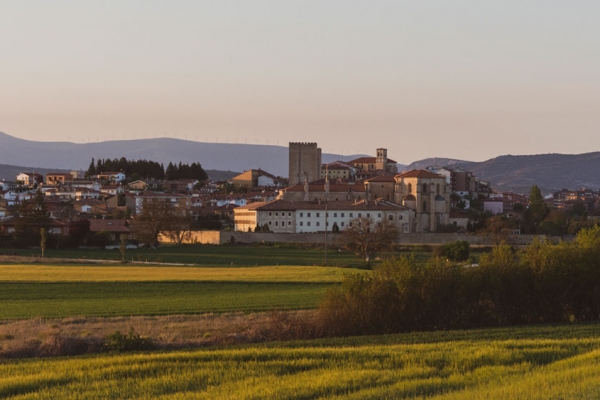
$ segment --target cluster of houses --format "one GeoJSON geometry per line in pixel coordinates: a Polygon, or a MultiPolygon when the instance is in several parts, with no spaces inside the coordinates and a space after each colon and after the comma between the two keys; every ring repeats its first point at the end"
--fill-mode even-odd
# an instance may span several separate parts
{"type": "MultiPolygon", "coordinates": [[[[32,200],[38,190],[42,191],[52,222],[53,233],[66,235],[69,220],[89,219],[91,232],[109,232],[115,237],[124,233],[134,235],[131,225],[147,201],[160,201],[171,205],[178,214],[196,217],[209,216],[223,220],[223,228],[246,232],[311,233],[346,229],[355,218],[366,217],[395,224],[400,232],[406,234],[466,229],[469,222],[468,212],[470,199],[477,199],[483,203],[483,210],[495,214],[512,215],[516,204],[528,205],[528,196],[514,193],[493,193],[489,183],[460,168],[433,166],[424,169],[400,172],[395,161],[388,158],[386,149],[376,149],[376,157],[362,157],[349,161],[321,162],[321,153],[315,143],[290,143],[290,161],[289,180],[275,176],[261,169],[250,169],[226,182],[200,182],[196,180],[161,181],[150,179],[129,181],[123,172],[106,172],[84,179],[81,172],[39,174],[35,172],[18,174],[14,182],[0,182],[0,232],[9,233],[14,231],[16,211],[22,204],[32,200]]],[[[548,204],[559,209],[582,205],[591,215],[599,210],[600,196],[598,192],[583,189],[576,191],[562,190],[547,198],[548,204]]]]}
{"type": "Polygon", "coordinates": [[[35,172],[29,173],[20,173],[13,182],[0,181],[0,232],[11,234],[15,231],[16,219],[19,209],[32,203],[37,191],[44,193],[44,202],[51,221],[50,234],[68,235],[69,222],[82,219],[90,220],[90,232],[108,232],[115,241],[121,234],[127,234],[129,238],[134,238],[133,224],[137,215],[142,212],[145,202],[163,202],[172,206],[177,214],[195,217],[208,216],[220,220],[224,229],[232,225],[234,208],[253,202],[274,200],[278,193],[276,187],[272,184],[256,190],[249,186],[243,193],[231,193],[223,192],[222,187],[226,182],[204,182],[200,185],[198,180],[186,179],[175,181],[139,180],[128,182],[123,172],[107,172],[85,179],[81,179],[81,172],[68,173],[50,173],[43,175],[35,172]]]}

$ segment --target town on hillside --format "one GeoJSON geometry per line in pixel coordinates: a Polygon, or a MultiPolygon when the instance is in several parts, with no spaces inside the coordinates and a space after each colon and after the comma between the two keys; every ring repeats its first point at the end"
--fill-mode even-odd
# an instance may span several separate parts
{"type": "MultiPolygon", "coordinates": [[[[287,179],[260,169],[250,169],[226,181],[211,181],[198,162],[188,165],[170,163],[167,167],[144,160],[92,160],[87,171],[58,172],[41,175],[34,171],[19,173],[12,182],[0,181],[0,246],[36,246],[39,242],[39,229],[44,228],[56,246],[115,246],[124,241],[131,245],[156,245],[160,242],[190,243],[211,241],[198,233],[207,231],[286,234],[342,232],[358,218],[369,218],[375,223],[393,224],[401,235],[430,233],[521,234],[569,235],[600,220],[600,194],[590,189],[564,189],[544,198],[534,184],[530,193],[502,193],[494,191],[488,182],[463,169],[450,166],[432,165],[420,170],[399,171],[397,162],[389,157],[385,148],[376,148],[374,156],[323,164],[318,143],[289,143],[289,171],[287,179]]],[[[272,241],[285,240],[283,235],[272,235],[272,241]]]]}

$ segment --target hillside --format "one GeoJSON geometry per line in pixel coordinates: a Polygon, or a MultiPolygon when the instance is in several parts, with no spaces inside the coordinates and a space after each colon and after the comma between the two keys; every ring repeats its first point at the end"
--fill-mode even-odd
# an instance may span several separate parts
{"type": "Polygon", "coordinates": [[[594,189],[600,189],[600,175],[596,172],[600,170],[600,152],[594,152],[576,155],[558,154],[523,155],[519,156],[507,155],[498,157],[482,162],[474,162],[443,158],[431,158],[415,161],[405,168],[405,171],[424,168],[434,165],[459,167],[472,172],[478,177],[491,183],[494,190],[499,191],[513,191],[523,193],[528,193],[532,185],[537,184],[545,195],[564,188],[575,189],[584,187],[594,189]]]}
{"type": "MultiPolygon", "coordinates": [[[[0,132],[0,163],[14,165],[25,165],[38,170],[45,169],[87,169],[92,158],[108,158],[147,159],[166,164],[170,162],[180,162],[184,163],[201,162],[203,169],[229,171],[242,171],[261,168],[275,175],[288,176],[288,148],[284,146],[243,144],[207,143],[168,138],[162,138],[110,141],[80,144],[68,142],[39,142],[20,139],[0,132]]],[[[323,154],[323,163],[338,160],[348,161],[362,155],[349,155],[323,154]]]]}
{"type": "Polygon", "coordinates": [[[600,189],[600,151],[578,155],[556,154],[548,154],[517,156],[508,155],[495,158],[484,162],[459,164],[458,166],[473,172],[477,176],[492,183],[492,187],[497,190],[511,190],[523,193],[528,193],[532,185],[537,184],[543,193],[547,194],[564,188],[575,189],[584,187],[596,190],[600,189]]]}
{"type": "Polygon", "coordinates": [[[446,158],[428,158],[416,161],[415,161],[401,169],[403,171],[407,171],[419,169],[423,169],[430,166],[454,166],[458,164],[462,164],[469,163],[468,161],[446,158]]]}

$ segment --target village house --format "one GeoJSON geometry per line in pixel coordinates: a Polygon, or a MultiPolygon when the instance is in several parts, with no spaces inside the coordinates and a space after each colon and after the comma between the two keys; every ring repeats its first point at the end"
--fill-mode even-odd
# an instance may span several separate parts
{"type": "Polygon", "coordinates": [[[102,181],[119,182],[125,180],[126,176],[123,172],[104,172],[96,175],[94,178],[102,181]]]}
{"type": "Polygon", "coordinates": [[[186,195],[175,193],[145,192],[143,192],[135,196],[135,207],[132,211],[136,215],[142,212],[145,203],[154,202],[161,202],[166,203],[176,208],[176,212],[179,214],[187,214],[191,209],[191,199],[186,195]]]}
{"type": "Polygon", "coordinates": [[[46,182],[44,182],[48,185],[63,185],[67,182],[69,182],[73,181],[73,177],[72,174],[68,173],[50,173],[46,174],[46,182]]]}
{"type": "Polygon", "coordinates": [[[250,169],[232,178],[231,181],[234,185],[236,185],[250,189],[257,187],[278,187],[282,185],[283,180],[261,169],[250,169]]]}
{"type": "Polygon", "coordinates": [[[24,173],[22,172],[16,176],[16,180],[17,182],[21,182],[24,186],[27,186],[32,185],[36,183],[43,183],[44,179],[43,175],[40,174],[36,172],[30,173],[24,173]]]}

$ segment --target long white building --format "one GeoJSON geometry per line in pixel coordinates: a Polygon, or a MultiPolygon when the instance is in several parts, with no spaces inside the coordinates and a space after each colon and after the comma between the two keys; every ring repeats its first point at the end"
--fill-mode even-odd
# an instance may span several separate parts
{"type": "Polygon", "coordinates": [[[414,233],[415,217],[415,212],[407,207],[381,200],[371,201],[362,200],[357,202],[349,201],[316,202],[275,200],[268,202],[257,202],[236,208],[234,212],[235,231],[254,231],[257,226],[262,227],[266,224],[273,233],[309,233],[324,232],[327,226],[327,231],[332,231],[336,225],[340,230],[345,229],[353,218],[369,217],[377,222],[385,220],[394,223],[402,233],[414,233]]]}

